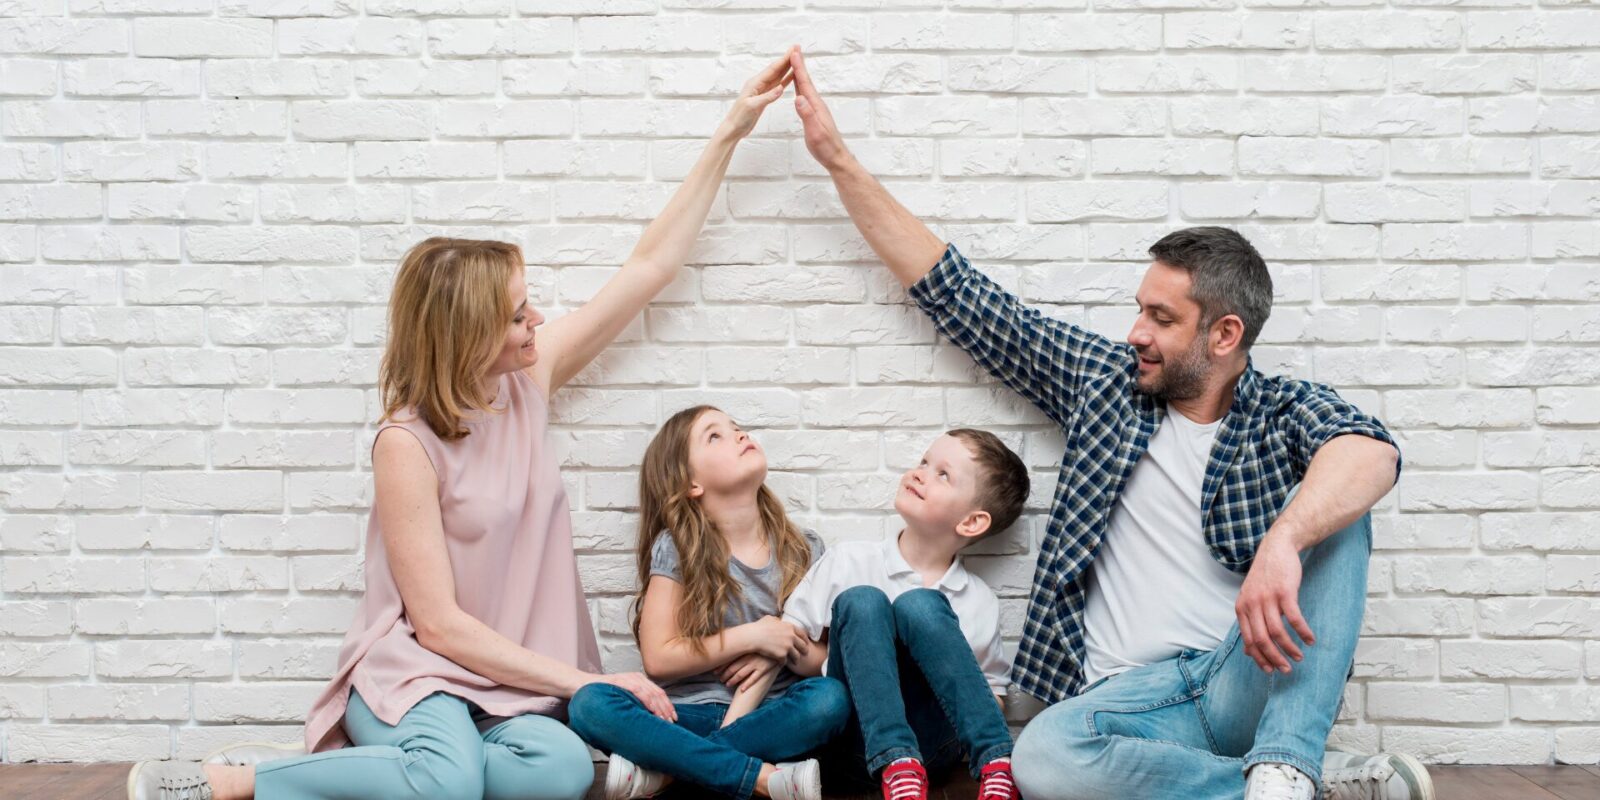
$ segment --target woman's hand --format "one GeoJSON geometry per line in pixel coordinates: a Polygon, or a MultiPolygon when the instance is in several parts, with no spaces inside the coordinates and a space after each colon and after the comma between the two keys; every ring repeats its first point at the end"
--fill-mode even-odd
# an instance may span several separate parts
{"type": "Polygon", "coordinates": [[[723,122],[724,132],[736,139],[741,139],[751,132],[764,110],[781,96],[794,77],[790,67],[791,52],[796,48],[792,48],[781,57],[772,62],[757,75],[745,83],[723,122]]]}
{"type": "Polygon", "coordinates": [[[662,689],[642,673],[629,672],[612,674],[589,674],[585,683],[605,683],[617,686],[633,694],[654,715],[669,722],[677,722],[677,716],[675,708],[662,689]]]}
{"type": "Polygon", "coordinates": [[[752,653],[761,655],[779,662],[786,662],[791,658],[805,654],[810,649],[810,642],[796,627],[774,616],[765,616],[755,622],[747,624],[753,646],[752,653]]]}
{"type": "Polygon", "coordinates": [[[719,679],[727,686],[736,691],[752,686],[762,679],[766,674],[777,669],[780,662],[761,654],[751,653],[728,662],[716,670],[719,679]]]}

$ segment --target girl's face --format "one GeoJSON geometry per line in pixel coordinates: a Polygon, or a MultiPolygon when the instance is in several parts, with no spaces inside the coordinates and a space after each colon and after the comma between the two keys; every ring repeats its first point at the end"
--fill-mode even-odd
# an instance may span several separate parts
{"type": "Polygon", "coordinates": [[[530,367],[539,360],[535,342],[535,328],[546,320],[537,310],[528,305],[527,289],[522,272],[518,270],[510,280],[508,291],[513,303],[513,309],[505,330],[505,337],[489,370],[489,375],[498,375],[530,367]]]}
{"type": "Polygon", "coordinates": [[[699,497],[708,492],[722,494],[748,487],[757,488],[766,478],[767,464],[765,454],[752,438],[721,410],[711,409],[700,414],[690,426],[688,456],[692,484],[690,497],[699,497]]]}

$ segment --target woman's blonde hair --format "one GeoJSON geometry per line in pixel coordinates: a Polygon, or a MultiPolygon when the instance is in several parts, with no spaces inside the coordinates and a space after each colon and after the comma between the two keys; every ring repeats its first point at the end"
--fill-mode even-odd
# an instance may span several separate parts
{"type": "Polygon", "coordinates": [[[381,361],[378,384],[384,411],[380,422],[393,419],[398,410],[411,406],[441,439],[452,442],[469,435],[460,422],[468,410],[490,411],[493,398],[483,397],[480,383],[499,351],[512,313],[507,288],[510,280],[525,269],[519,247],[504,242],[433,237],[418,243],[406,253],[397,272],[388,308],[387,344],[381,361]]]}
{"type": "MultiPolygon", "coordinates": [[[[704,654],[703,638],[722,633],[726,609],[742,592],[729,571],[730,550],[725,539],[697,500],[690,497],[689,447],[692,425],[703,413],[717,409],[707,404],[681,410],[668,419],[647,447],[640,472],[640,523],[637,554],[639,585],[632,611],[633,634],[638,638],[642,602],[650,577],[651,553],[659,535],[671,535],[678,551],[682,592],[676,614],[678,633],[698,652],[704,654]]],[[[757,489],[757,504],[764,533],[771,538],[772,556],[781,570],[780,607],[810,567],[811,547],[799,528],[790,521],[780,500],[764,484],[757,489]]]]}

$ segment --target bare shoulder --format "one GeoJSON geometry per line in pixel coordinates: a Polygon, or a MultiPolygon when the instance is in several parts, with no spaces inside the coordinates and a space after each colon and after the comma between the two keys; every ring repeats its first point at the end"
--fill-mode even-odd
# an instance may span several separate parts
{"type": "Polygon", "coordinates": [[[421,442],[413,432],[400,427],[388,427],[378,433],[372,451],[374,474],[381,479],[390,476],[407,476],[436,478],[436,472],[432,462],[421,442]]]}

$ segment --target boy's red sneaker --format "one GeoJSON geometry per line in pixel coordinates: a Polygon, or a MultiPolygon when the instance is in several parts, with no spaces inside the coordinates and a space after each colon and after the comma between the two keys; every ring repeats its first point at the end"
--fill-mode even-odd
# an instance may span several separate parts
{"type": "Polygon", "coordinates": [[[883,800],[927,800],[928,780],[924,766],[920,761],[913,759],[902,759],[888,765],[882,772],[881,781],[883,800]]]}
{"type": "Polygon", "coordinates": [[[995,760],[982,767],[977,795],[978,800],[1018,800],[1019,796],[1011,773],[1009,760],[995,760]]]}

